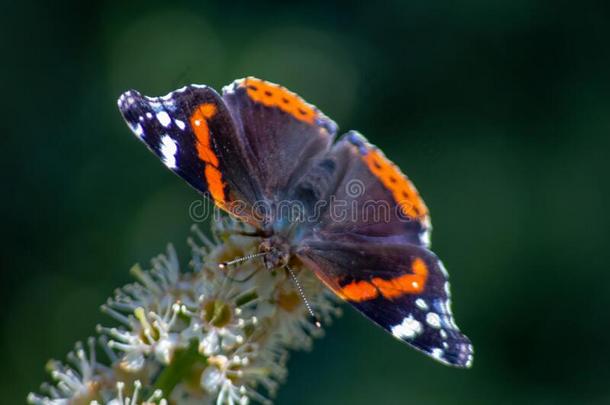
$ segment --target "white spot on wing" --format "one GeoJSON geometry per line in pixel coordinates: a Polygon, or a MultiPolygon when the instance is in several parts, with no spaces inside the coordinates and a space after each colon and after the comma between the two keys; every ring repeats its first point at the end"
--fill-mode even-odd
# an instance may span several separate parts
{"type": "Polygon", "coordinates": [[[134,133],[138,138],[142,138],[144,134],[144,131],[142,126],[140,123],[136,123],[138,124],[131,126],[131,128],[134,133]]]}
{"type": "Polygon", "coordinates": [[[177,126],[182,130],[186,129],[185,128],[185,123],[182,121],[178,119],[175,119],[174,121],[177,126]]]}
{"type": "Polygon", "coordinates": [[[223,94],[230,94],[234,93],[236,88],[244,82],[244,79],[238,79],[232,83],[223,87],[222,90],[223,94]]]}
{"type": "Polygon", "coordinates": [[[418,298],[415,302],[416,306],[421,309],[423,310],[427,310],[428,309],[428,305],[426,303],[422,298],[418,298]]]}
{"type": "Polygon", "coordinates": [[[423,329],[421,323],[413,318],[411,314],[410,316],[404,318],[401,324],[396,325],[391,328],[391,331],[394,336],[400,339],[408,339],[413,338],[422,332],[423,329]]]}
{"type": "Polygon", "coordinates": [[[444,352],[442,349],[438,348],[433,348],[430,354],[431,354],[432,357],[438,360],[440,360],[444,361],[443,356],[444,352]]]}
{"type": "Polygon", "coordinates": [[[166,111],[160,111],[156,113],[157,120],[165,127],[168,127],[171,122],[171,118],[170,117],[166,111]]]}
{"type": "Polygon", "coordinates": [[[168,168],[172,169],[176,168],[176,158],[175,156],[178,149],[175,141],[168,135],[164,135],[161,139],[160,152],[161,152],[163,161],[168,168]]]}
{"type": "Polygon", "coordinates": [[[429,312],[426,316],[426,323],[432,327],[437,329],[441,327],[441,320],[438,314],[437,314],[433,312],[429,312]]]}
{"type": "Polygon", "coordinates": [[[448,272],[443,263],[439,259],[438,264],[439,266],[441,271],[445,277],[446,278],[450,277],[449,276],[448,272]]]}
{"type": "Polygon", "coordinates": [[[430,233],[429,229],[426,229],[424,232],[419,235],[420,243],[425,246],[428,247],[429,247],[431,243],[430,238],[430,233]]]}
{"type": "Polygon", "coordinates": [[[149,102],[149,105],[152,109],[156,111],[158,110],[162,107],[162,103],[157,100],[159,99],[155,98],[148,98],[149,102]]]}

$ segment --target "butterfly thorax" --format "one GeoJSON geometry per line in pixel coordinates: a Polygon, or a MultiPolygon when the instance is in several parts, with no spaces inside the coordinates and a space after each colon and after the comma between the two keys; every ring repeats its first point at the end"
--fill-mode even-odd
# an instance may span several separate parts
{"type": "Polygon", "coordinates": [[[291,254],[290,244],[283,238],[277,236],[273,236],[263,240],[259,247],[259,252],[264,253],[263,260],[267,269],[270,270],[283,267],[288,264],[291,254]]]}

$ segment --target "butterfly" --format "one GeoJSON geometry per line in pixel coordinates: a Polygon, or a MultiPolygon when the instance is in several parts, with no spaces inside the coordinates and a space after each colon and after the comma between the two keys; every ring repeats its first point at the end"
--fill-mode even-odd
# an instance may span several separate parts
{"type": "Polygon", "coordinates": [[[292,260],[298,260],[314,273],[334,293],[397,338],[443,363],[459,367],[470,367],[473,357],[473,348],[468,338],[460,332],[452,316],[448,275],[441,261],[429,248],[430,224],[428,209],[412,183],[380,150],[355,131],[350,131],[336,139],[338,126],[318,109],[284,87],[249,76],[224,87],[221,94],[205,85],[189,85],[161,97],[147,97],[134,90],[126,91],[118,100],[119,109],[131,130],[171,170],[219,207],[253,226],[264,239],[259,252],[268,270],[285,266],[292,260]],[[280,209],[289,202],[291,210],[280,209]]]}

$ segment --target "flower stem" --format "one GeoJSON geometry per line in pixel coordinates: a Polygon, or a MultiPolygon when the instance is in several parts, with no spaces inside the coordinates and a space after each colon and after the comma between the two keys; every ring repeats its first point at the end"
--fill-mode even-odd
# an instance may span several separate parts
{"type": "Polygon", "coordinates": [[[180,349],[175,352],[175,356],[172,362],[160,374],[155,384],[155,388],[161,390],[165,396],[169,398],[176,385],[185,380],[188,379],[189,375],[193,370],[194,366],[198,364],[204,367],[207,365],[207,358],[198,351],[198,341],[194,339],[190,341],[188,348],[180,349]]]}

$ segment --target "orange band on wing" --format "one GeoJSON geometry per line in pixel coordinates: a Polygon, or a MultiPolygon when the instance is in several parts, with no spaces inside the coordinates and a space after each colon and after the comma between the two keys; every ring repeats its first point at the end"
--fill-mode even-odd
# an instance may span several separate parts
{"type": "Polygon", "coordinates": [[[209,127],[208,124],[208,119],[212,118],[216,113],[217,110],[215,105],[210,103],[205,103],[197,107],[189,119],[197,140],[197,149],[200,159],[207,163],[210,163],[216,167],[218,167],[219,162],[217,157],[211,148],[209,127]]]}
{"type": "Polygon", "coordinates": [[[383,184],[387,189],[391,191],[394,198],[401,208],[402,213],[412,218],[423,219],[428,215],[428,209],[417,191],[413,185],[397,166],[388,160],[380,151],[373,149],[370,149],[361,157],[370,170],[383,184]]]}
{"type": "Polygon", "coordinates": [[[197,140],[196,147],[199,158],[205,163],[204,173],[208,187],[208,190],[215,204],[219,206],[224,206],[226,200],[224,191],[225,187],[219,167],[219,161],[211,145],[210,134],[208,120],[215,116],[217,109],[216,105],[209,103],[205,103],[198,106],[190,117],[190,123],[197,140]]]}
{"type": "Polygon", "coordinates": [[[356,282],[353,282],[342,287],[339,293],[340,297],[347,300],[352,301],[358,302],[373,299],[377,297],[379,293],[377,289],[372,284],[367,281],[360,281],[356,282]]]}
{"type": "Polygon", "coordinates": [[[224,206],[225,198],[224,189],[225,185],[222,179],[222,175],[220,171],[215,167],[209,164],[205,165],[205,177],[208,184],[208,189],[215,203],[220,206],[224,206]]]}
{"type": "Polygon", "coordinates": [[[336,293],[343,299],[354,302],[360,302],[374,299],[381,295],[385,298],[390,299],[396,298],[406,294],[419,294],[423,292],[425,288],[428,275],[428,269],[426,264],[422,258],[416,258],[411,265],[413,273],[400,276],[390,279],[374,278],[370,281],[355,281],[340,288],[336,293]]]}
{"type": "Polygon", "coordinates": [[[412,264],[413,274],[408,274],[387,280],[379,278],[372,278],[372,284],[376,286],[385,298],[394,298],[406,294],[416,294],[420,293],[424,290],[428,273],[427,267],[424,261],[420,258],[416,258],[412,264]]]}
{"type": "Polygon", "coordinates": [[[250,77],[243,80],[239,85],[246,88],[248,96],[254,101],[269,107],[276,107],[299,120],[310,124],[314,124],[317,113],[313,106],[309,105],[297,95],[278,85],[254,78],[250,77]]]}

